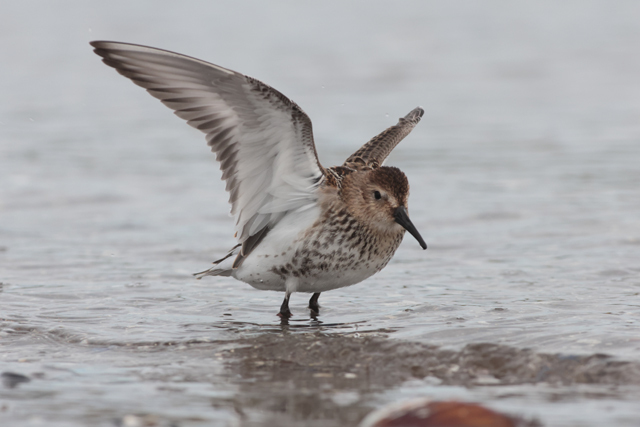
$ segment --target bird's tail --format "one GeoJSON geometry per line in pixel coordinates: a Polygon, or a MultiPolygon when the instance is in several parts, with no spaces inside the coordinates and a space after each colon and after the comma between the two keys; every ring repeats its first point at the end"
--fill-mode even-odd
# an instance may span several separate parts
{"type": "Polygon", "coordinates": [[[233,261],[232,257],[240,252],[241,244],[238,244],[229,251],[226,256],[220,259],[213,262],[214,266],[204,271],[192,274],[198,279],[207,276],[231,276],[233,272],[233,268],[232,267],[233,261]]]}

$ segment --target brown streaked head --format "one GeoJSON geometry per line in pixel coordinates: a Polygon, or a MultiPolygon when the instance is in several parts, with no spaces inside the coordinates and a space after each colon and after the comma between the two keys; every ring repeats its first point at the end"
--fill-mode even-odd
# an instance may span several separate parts
{"type": "Polygon", "coordinates": [[[341,196],[351,214],[362,223],[367,225],[377,231],[386,234],[408,231],[416,238],[423,249],[428,247],[408,216],[408,206],[409,184],[406,175],[397,168],[384,166],[371,170],[354,173],[347,175],[342,185],[341,196]]]}

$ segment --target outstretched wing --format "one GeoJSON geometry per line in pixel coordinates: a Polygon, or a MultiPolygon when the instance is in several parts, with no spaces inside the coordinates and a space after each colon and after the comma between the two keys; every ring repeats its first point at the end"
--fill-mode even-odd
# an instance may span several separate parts
{"type": "Polygon", "coordinates": [[[324,171],[318,160],[313,138],[311,121],[298,105],[273,88],[248,76],[194,58],[167,51],[138,45],[94,40],[91,44],[104,62],[163,102],[190,125],[202,131],[220,163],[227,190],[230,194],[231,212],[235,217],[237,236],[245,254],[289,211],[313,206],[317,199],[316,190],[324,171]]]}
{"type": "Polygon", "coordinates": [[[348,158],[345,162],[345,166],[350,163],[363,163],[367,166],[372,167],[380,166],[399,142],[406,137],[419,122],[425,111],[421,107],[417,107],[403,118],[400,118],[397,124],[387,129],[373,138],[348,158]]]}

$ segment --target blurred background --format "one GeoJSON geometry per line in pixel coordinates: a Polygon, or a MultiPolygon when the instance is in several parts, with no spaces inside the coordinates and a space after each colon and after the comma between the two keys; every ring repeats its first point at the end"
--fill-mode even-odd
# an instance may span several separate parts
{"type": "MultiPolygon", "coordinates": [[[[275,1],[5,2],[0,8],[0,342],[3,346],[0,368],[32,380],[15,388],[0,389],[0,421],[15,425],[134,425],[128,416],[149,416],[158,425],[355,425],[370,410],[382,404],[420,395],[471,400],[557,426],[635,425],[639,423],[640,291],[640,3],[632,1],[541,1],[528,4],[496,1],[303,2],[275,1]],[[321,324],[306,318],[306,295],[293,295],[291,328],[281,329],[275,314],[283,297],[225,278],[194,281],[190,273],[203,270],[233,246],[232,224],[218,167],[201,134],[171,115],[167,108],[101,62],[87,42],[101,39],[143,44],[187,54],[258,78],[293,99],[311,116],[320,161],[326,166],[338,165],[365,142],[420,104],[426,110],[422,121],[386,161],[406,172],[411,184],[410,215],[430,247],[425,253],[408,237],[387,269],[360,285],[323,294],[321,324]],[[435,358],[448,369],[468,369],[473,380],[457,382],[435,372],[418,374],[400,365],[393,379],[334,382],[300,362],[293,378],[265,371],[261,388],[251,386],[257,372],[238,370],[244,359],[231,350],[262,345],[271,336],[294,355],[312,336],[326,348],[352,345],[341,341],[375,336],[372,355],[392,341],[397,352],[413,343],[473,353],[482,369],[435,358]],[[517,367],[531,366],[531,352],[576,360],[576,373],[553,383],[544,372],[558,368],[552,360],[526,375],[516,369],[508,382],[489,366],[492,355],[506,353],[517,367]],[[605,352],[624,367],[612,374],[599,364],[590,379],[579,373],[596,363],[590,357],[605,352]],[[464,346],[479,343],[501,346],[485,354],[464,346]],[[272,393],[283,384],[299,389],[272,393]]],[[[260,352],[250,357],[263,364],[286,356],[260,352]]],[[[348,369],[346,360],[327,370],[335,379],[348,369]]]]}

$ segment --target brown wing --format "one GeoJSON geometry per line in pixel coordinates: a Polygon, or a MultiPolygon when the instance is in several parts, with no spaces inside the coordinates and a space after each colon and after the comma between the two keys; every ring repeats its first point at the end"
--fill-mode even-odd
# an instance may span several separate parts
{"type": "Polygon", "coordinates": [[[257,80],[225,68],[183,55],[150,47],[107,41],[95,41],[90,43],[104,62],[163,102],[190,125],[202,131],[220,163],[232,207],[231,213],[236,216],[236,229],[239,243],[244,244],[242,253],[246,255],[273,226],[289,211],[316,204],[318,184],[325,173],[317,158],[310,119],[295,103],[276,90],[257,80]]]}
{"type": "Polygon", "coordinates": [[[419,122],[425,110],[418,106],[403,118],[400,118],[397,124],[388,128],[365,144],[345,161],[344,166],[351,164],[362,164],[368,167],[377,167],[381,165],[399,142],[406,137],[419,122]]]}

